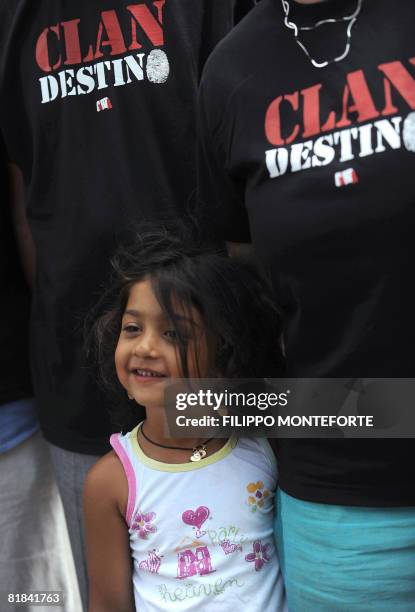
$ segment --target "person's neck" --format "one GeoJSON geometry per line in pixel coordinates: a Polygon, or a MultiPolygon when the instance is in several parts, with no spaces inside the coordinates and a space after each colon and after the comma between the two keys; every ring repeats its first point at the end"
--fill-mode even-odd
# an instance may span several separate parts
{"type": "MultiPolygon", "coordinates": [[[[164,409],[152,409],[146,410],[146,419],[140,429],[138,436],[138,442],[141,449],[147,457],[160,462],[172,464],[186,463],[190,461],[191,451],[182,449],[193,449],[201,445],[206,442],[206,438],[183,438],[181,439],[168,437],[165,432],[165,413],[164,409]],[[143,426],[146,435],[151,441],[150,443],[143,435],[142,430],[143,426]],[[171,446],[175,449],[166,449],[157,445],[171,446]]],[[[220,449],[226,444],[226,440],[222,439],[212,439],[207,446],[207,453],[209,456],[220,449]]]]}
{"type": "Polygon", "coordinates": [[[146,418],[143,424],[146,435],[155,443],[167,446],[182,447],[187,448],[199,446],[206,439],[196,438],[173,438],[166,435],[166,423],[165,408],[153,408],[146,411],[146,418]]]}
{"type": "Polygon", "coordinates": [[[294,0],[296,3],[301,4],[307,5],[316,4],[328,1],[326,0],[294,0]]]}
{"type": "MultiPolygon", "coordinates": [[[[294,20],[298,17],[302,20],[303,18],[308,19],[308,18],[317,20],[332,17],[338,17],[343,16],[345,12],[352,12],[352,7],[356,6],[359,0],[289,0],[290,16],[294,18],[294,20]]],[[[301,25],[309,25],[305,24],[301,23],[301,25]]]]}

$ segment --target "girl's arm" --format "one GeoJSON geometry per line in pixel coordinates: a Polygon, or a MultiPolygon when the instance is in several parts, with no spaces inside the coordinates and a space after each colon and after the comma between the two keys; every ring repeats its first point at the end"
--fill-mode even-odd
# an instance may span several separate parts
{"type": "Polygon", "coordinates": [[[124,517],[128,494],[128,485],[122,466],[114,452],[110,452],[98,461],[87,475],[84,491],[84,511],[86,531],[86,546],[89,583],[89,612],[135,612],[132,578],[132,559],[130,554],[128,529],[124,517]]]}

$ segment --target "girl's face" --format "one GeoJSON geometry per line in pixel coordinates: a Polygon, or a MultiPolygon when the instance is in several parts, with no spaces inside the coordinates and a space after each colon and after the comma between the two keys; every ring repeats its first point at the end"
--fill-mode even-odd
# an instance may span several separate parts
{"type": "MultiPolygon", "coordinates": [[[[122,320],[121,329],[115,355],[115,362],[118,378],[129,396],[145,407],[164,407],[164,394],[169,379],[183,377],[176,335],[172,323],[167,320],[153,291],[150,280],[143,280],[132,287],[122,320]]],[[[208,371],[208,358],[207,343],[201,316],[192,307],[186,315],[180,312],[176,312],[176,325],[180,326],[181,334],[188,339],[187,364],[190,378],[206,376],[208,371]]]]}

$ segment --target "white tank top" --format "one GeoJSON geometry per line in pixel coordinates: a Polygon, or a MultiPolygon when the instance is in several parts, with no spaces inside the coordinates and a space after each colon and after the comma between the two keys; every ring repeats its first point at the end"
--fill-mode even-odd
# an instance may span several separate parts
{"type": "Polygon", "coordinates": [[[138,426],[125,436],[114,434],[111,438],[111,443],[123,465],[128,481],[128,498],[126,518],[130,536],[130,546],[134,564],[133,575],[135,603],[139,612],[180,610],[268,612],[286,612],[286,607],[283,583],[273,535],[274,497],[277,476],[275,458],[267,441],[263,439],[231,439],[217,452],[197,463],[168,464],[152,460],[144,454],[137,441],[138,426]]]}

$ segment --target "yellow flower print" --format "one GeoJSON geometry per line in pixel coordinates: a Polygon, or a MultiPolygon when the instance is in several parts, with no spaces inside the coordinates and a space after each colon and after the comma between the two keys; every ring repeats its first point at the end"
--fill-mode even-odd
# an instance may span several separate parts
{"type": "Polygon", "coordinates": [[[249,494],[248,499],[248,504],[250,505],[253,512],[256,512],[258,508],[262,508],[264,506],[265,500],[270,494],[262,481],[259,481],[254,483],[249,483],[246,488],[249,494]]]}

